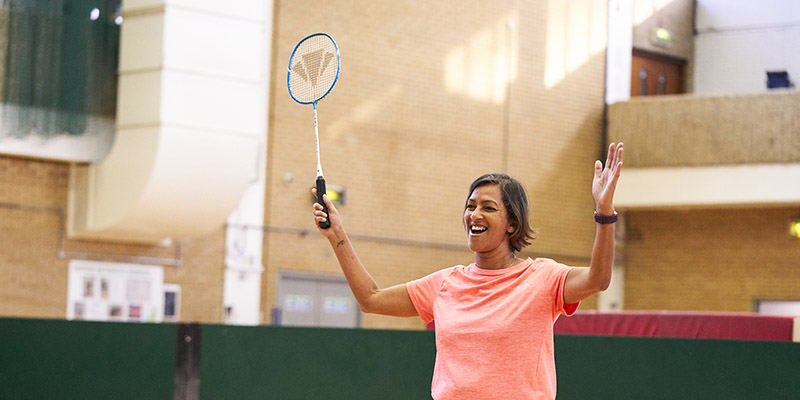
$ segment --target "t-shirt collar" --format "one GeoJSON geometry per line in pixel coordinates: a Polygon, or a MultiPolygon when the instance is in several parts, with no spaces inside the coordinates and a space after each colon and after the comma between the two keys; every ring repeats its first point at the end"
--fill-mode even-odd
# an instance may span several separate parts
{"type": "Polygon", "coordinates": [[[479,267],[474,263],[469,265],[470,273],[477,275],[494,276],[507,274],[516,272],[527,267],[531,262],[532,264],[532,260],[530,257],[517,264],[507,268],[499,269],[495,270],[489,269],[483,269],[479,267]]]}

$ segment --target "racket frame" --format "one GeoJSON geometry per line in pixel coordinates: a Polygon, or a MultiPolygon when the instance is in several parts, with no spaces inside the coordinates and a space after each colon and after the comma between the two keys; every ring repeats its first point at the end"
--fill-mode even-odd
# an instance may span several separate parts
{"type": "MultiPolygon", "coordinates": [[[[316,145],[317,165],[317,176],[316,181],[317,197],[316,202],[323,206],[323,211],[327,216],[329,212],[327,205],[324,202],[323,197],[326,193],[326,186],[321,164],[319,132],[318,127],[317,102],[327,96],[337,83],[341,67],[341,63],[338,45],[332,37],[325,33],[316,33],[307,36],[298,42],[293,50],[289,60],[287,76],[287,88],[292,99],[301,104],[312,104],[313,108],[316,145]],[[326,36],[333,44],[336,51],[336,74],[333,82],[327,90],[322,95],[315,99],[310,101],[302,101],[296,98],[292,91],[291,82],[292,66],[296,52],[304,42],[316,36],[326,36]]],[[[319,227],[325,229],[330,228],[330,218],[325,221],[319,223],[319,227]]]]}
{"type": "Polygon", "coordinates": [[[298,42],[293,50],[289,61],[287,77],[287,85],[289,93],[293,100],[301,104],[313,104],[316,109],[316,103],[328,95],[338,81],[339,75],[341,68],[341,63],[338,45],[332,37],[326,33],[316,33],[307,36],[298,42]],[[316,99],[308,101],[302,101],[296,98],[292,92],[291,82],[292,64],[296,53],[302,43],[311,38],[317,36],[326,36],[333,44],[336,50],[336,61],[337,68],[335,77],[333,82],[326,92],[324,93],[316,99]]]}

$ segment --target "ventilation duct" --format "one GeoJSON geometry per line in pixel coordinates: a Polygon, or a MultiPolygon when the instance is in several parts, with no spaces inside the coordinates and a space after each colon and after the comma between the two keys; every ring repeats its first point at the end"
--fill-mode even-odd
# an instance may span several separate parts
{"type": "Polygon", "coordinates": [[[134,0],[125,2],[121,36],[116,140],[112,151],[104,161],[96,164],[73,166],[71,173],[68,228],[71,237],[144,242],[154,242],[169,238],[200,235],[222,226],[250,184],[258,179],[259,154],[263,154],[267,105],[266,52],[263,12],[247,9],[259,5],[246,1],[220,3],[206,2],[189,7],[176,0],[160,2],[134,0]]]}

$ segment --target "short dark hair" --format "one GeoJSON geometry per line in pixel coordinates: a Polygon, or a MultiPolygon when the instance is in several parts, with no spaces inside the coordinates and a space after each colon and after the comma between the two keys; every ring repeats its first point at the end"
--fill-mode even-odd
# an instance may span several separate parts
{"type": "Polygon", "coordinates": [[[503,203],[506,209],[508,218],[514,230],[509,237],[509,244],[513,251],[517,252],[532,242],[535,238],[536,230],[530,227],[529,220],[529,211],[528,198],[524,188],[520,182],[514,178],[504,173],[489,173],[481,176],[471,183],[465,206],[469,202],[469,198],[476,188],[486,185],[498,184],[500,188],[503,203]]]}

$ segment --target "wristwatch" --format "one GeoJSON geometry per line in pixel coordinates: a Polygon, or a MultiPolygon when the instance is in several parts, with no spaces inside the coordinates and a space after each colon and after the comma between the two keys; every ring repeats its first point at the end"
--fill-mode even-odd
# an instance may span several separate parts
{"type": "Polygon", "coordinates": [[[595,211],[594,214],[595,221],[600,224],[611,224],[617,222],[618,218],[618,214],[615,210],[613,214],[614,215],[602,215],[595,211]]]}

